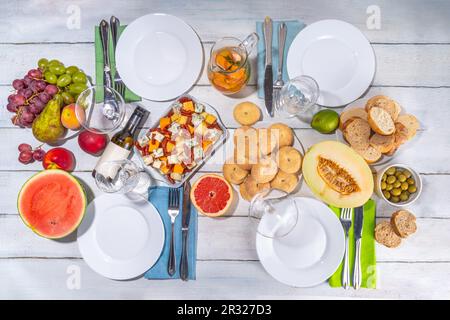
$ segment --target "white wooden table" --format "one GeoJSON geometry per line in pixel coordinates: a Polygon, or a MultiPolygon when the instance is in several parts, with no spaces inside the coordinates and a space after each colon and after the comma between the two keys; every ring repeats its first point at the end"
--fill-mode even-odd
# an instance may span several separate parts
{"type": "MultiPolygon", "coordinates": [[[[450,298],[450,164],[450,125],[450,1],[441,0],[361,1],[291,0],[269,1],[197,1],[193,0],[137,1],[35,1],[1,1],[0,6],[0,97],[2,102],[0,127],[0,298],[60,298],[71,299],[88,298],[207,299],[248,298],[289,299],[327,297],[350,298],[450,298]],[[74,236],[65,241],[53,241],[40,238],[25,227],[17,213],[16,204],[17,193],[25,180],[41,169],[40,164],[22,165],[17,160],[19,143],[25,142],[37,145],[30,132],[13,126],[5,106],[13,79],[22,77],[27,70],[34,67],[39,57],[56,58],[67,64],[76,64],[94,76],[93,27],[102,19],[114,14],[124,23],[150,12],[167,12],[183,18],[196,29],[203,43],[207,60],[212,42],[225,35],[243,37],[255,30],[255,21],[269,15],[275,19],[300,19],[308,24],[321,19],[332,18],[345,20],[360,28],[371,42],[377,57],[377,71],[374,83],[366,95],[385,94],[393,97],[420,119],[422,127],[413,144],[396,160],[410,165],[419,171],[424,182],[424,188],[421,200],[410,208],[418,217],[418,233],[394,251],[377,245],[379,290],[355,290],[331,289],[326,283],[314,288],[304,289],[291,288],[275,281],[262,269],[255,252],[254,233],[249,227],[246,215],[248,204],[241,200],[232,217],[221,219],[199,218],[197,280],[186,283],[179,281],[149,281],[144,279],[122,282],[105,279],[90,270],[81,258],[74,236]],[[373,9],[372,5],[377,5],[381,15],[380,29],[368,29],[366,22],[373,9]],[[80,274],[80,282],[73,280],[80,274]],[[81,22],[77,26],[78,13],[81,22]]],[[[223,96],[211,87],[204,74],[192,91],[193,95],[217,107],[230,130],[236,127],[231,110],[239,100],[223,96]]],[[[77,162],[75,175],[84,181],[96,196],[99,192],[89,173],[97,159],[82,152],[74,139],[65,145],[76,154],[77,162]]],[[[307,147],[321,140],[333,138],[321,135],[302,122],[290,122],[296,133],[307,147]]],[[[152,113],[150,122],[158,117],[167,104],[144,101],[152,113]]],[[[389,216],[395,210],[378,200],[377,218],[389,216]]],[[[220,164],[218,158],[202,168],[203,172],[220,171],[220,164]]],[[[263,105],[254,92],[247,99],[263,105]]],[[[304,185],[301,194],[312,195],[304,185]]],[[[249,86],[255,90],[255,78],[249,86]]]]}

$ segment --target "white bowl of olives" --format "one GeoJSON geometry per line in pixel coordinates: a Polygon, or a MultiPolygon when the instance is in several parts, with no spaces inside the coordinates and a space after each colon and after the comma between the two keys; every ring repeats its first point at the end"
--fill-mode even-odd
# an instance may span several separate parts
{"type": "Polygon", "coordinates": [[[416,201],[419,197],[422,189],[422,182],[419,174],[408,166],[400,164],[390,164],[382,169],[377,173],[376,184],[376,190],[378,195],[391,205],[401,207],[409,205],[416,201]]]}

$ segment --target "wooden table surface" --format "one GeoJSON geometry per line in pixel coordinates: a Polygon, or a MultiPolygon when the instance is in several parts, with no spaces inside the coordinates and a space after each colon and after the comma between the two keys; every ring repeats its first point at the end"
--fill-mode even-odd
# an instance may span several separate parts
{"type": "MultiPolygon", "coordinates": [[[[356,298],[450,298],[450,168],[448,160],[450,156],[450,32],[450,1],[397,0],[359,1],[344,0],[214,1],[176,0],[154,1],[36,1],[1,1],[0,7],[0,99],[2,103],[0,122],[0,290],[0,298],[90,299],[94,298],[199,299],[229,299],[234,298],[265,299],[356,298]],[[241,200],[232,217],[221,219],[199,218],[197,280],[185,283],[180,281],[150,281],[143,279],[119,282],[106,279],[93,272],[81,258],[75,237],[60,241],[51,241],[39,237],[25,227],[17,213],[16,198],[21,185],[32,175],[41,169],[41,163],[23,165],[17,161],[17,145],[23,142],[37,145],[30,131],[14,127],[10,121],[11,114],[4,107],[14,79],[22,77],[41,57],[56,58],[68,65],[73,64],[80,66],[90,75],[94,75],[94,25],[114,14],[125,24],[142,15],[154,12],[163,12],[177,15],[193,26],[202,40],[207,60],[211,45],[222,36],[235,36],[241,38],[255,30],[255,22],[269,15],[274,19],[299,19],[308,24],[323,19],[341,19],[352,23],[362,31],[372,44],[377,58],[377,69],[374,81],[366,95],[385,94],[397,99],[407,111],[416,115],[421,122],[421,129],[414,141],[395,160],[410,165],[420,173],[424,184],[421,199],[409,208],[417,215],[418,232],[396,249],[387,249],[377,245],[379,288],[375,290],[347,290],[330,288],[327,283],[308,289],[292,288],[279,283],[265,272],[258,260],[255,249],[254,233],[249,227],[247,215],[248,204],[241,200]],[[366,23],[374,4],[379,7],[381,18],[380,29],[369,29],[366,23]]],[[[216,107],[230,131],[238,126],[232,117],[232,107],[241,100],[224,96],[212,88],[204,74],[190,93],[216,107]]],[[[64,145],[75,153],[77,160],[75,175],[88,185],[92,196],[100,194],[90,174],[97,159],[80,151],[75,139],[64,145]]],[[[316,133],[305,123],[289,121],[306,148],[319,141],[332,138],[316,133]]],[[[144,105],[152,112],[150,121],[157,119],[168,104],[145,101],[144,105]]],[[[377,199],[379,220],[390,215],[395,209],[377,199]]],[[[202,172],[216,172],[220,170],[220,161],[217,157],[202,168],[202,172]]],[[[255,93],[255,79],[251,79],[250,88],[253,92],[247,99],[263,105],[255,93]]],[[[304,184],[300,193],[312,196],[304,184]]]]}

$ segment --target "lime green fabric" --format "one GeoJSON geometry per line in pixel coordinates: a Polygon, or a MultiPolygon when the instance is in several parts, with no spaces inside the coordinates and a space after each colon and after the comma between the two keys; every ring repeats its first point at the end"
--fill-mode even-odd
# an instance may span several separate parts
{"type": "MultiPolygon", "coordinates": [[[[100,39],[99,28],[97,25],[95,28],[95,57],[96,79],[96,85],[103,85],[103,72],[104,64],[102,50],[102,45],[100,39]]],[[[131,102],[140,101],[142,98],[135,94],[126,87],[124,99],[127,102],[131,102]]],[[[109,54],[111,65],[111,71],[112,77],[114,77],[115,69],[115,57],[112,51],[112,40],[110,35],[109,40],[109,54]]],[[[97,102],[103,99],[101,91],[96,97],[97,102]]],[[[121,33],[122,33],[126,26],[119,26],[119,37],[121,33]]]]}
{"type": "MultiPolygon", "coordinates": [[[[363,232],[362,236],[361,251],[362,287],[376,289],[376,261],[375,242],[374,235],[375,221],[376,205],[374,200],[370,199],[364,206],[363,232]]],[[[353,277],[353,271],[355,250],[354,231],[354,224],[353,221],[349,233],[349,258],[350,272],[351,280],[353,277]]],[[[343,265],[342,263],[329,280],[330,287],[341,287],[342,269],[343,265]]],[[[339,217],[340,215],[340,209],[335,207],[330,206],[333,212],[339,217]]]]}

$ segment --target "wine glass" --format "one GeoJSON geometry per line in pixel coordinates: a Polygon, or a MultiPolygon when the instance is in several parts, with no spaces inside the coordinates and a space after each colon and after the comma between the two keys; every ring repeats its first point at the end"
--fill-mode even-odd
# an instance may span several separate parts
{"type": "Polygon", "coordinates": [[[315,106],[320,93],[319,87],[316,81],[311,77],[303,75],[290,80],[282,87],[277,101],[276,102],[276,109],[283,117],[295,117],[306,118],[311,113],[314,106],[315,106]]]}
{"type": "Polygon", "coordinates": [[[122,96],[114,89],[103,85],[94,85],[81,92],[77,99],[75,111],[77,118],[83,128],[89,131],[97,133],[110,133],[119,127],[122,123],[125,117],[126,111],[124,100],[122,96]]]}
{"type": "Polygon", "coordinates": [[[275,239],[284,237],[290,233],[295,227],[299,219],[299,210],[294,197],[284,192],[271,190],[266,192],[258,193],[251,201],[249,211],[249,218],[254,229],[261,235],[265,237],[275,239]]]}
{"type": "Polygon", "coordinates": [[[150,176],[142,170],[142,168],[132,161],[127,159],[124,160],[116,161],[107,161],[103,163],[96,169],[94,178],[99,189],[108,193],[132,193],[144,196],[146,195],[151,184],[150,176]]]}

